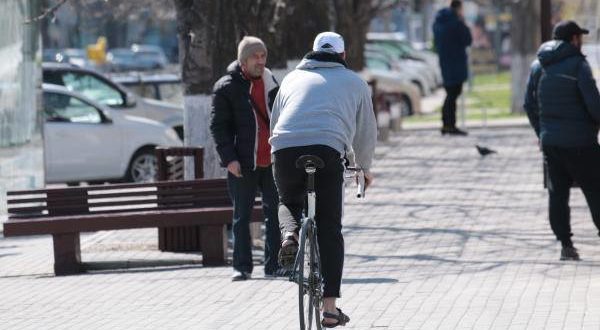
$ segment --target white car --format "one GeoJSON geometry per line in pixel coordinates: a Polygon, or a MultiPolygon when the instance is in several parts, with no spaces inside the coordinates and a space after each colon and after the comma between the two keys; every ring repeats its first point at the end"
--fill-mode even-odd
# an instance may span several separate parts
{"type": "Polygon", "coordinates": [[[122,86],[114,82],[106,76],[96,71],[71,65],[58,63],[42,63],[43,75],[43,82],[49,84],[60,85],[65,87],[72,91],[82,94],[86,97],[100,104],[111,108],[122,113],[146,118],[158,121],[174,129],[178,134],[181,140],[183,140],[183,107],[180,105],[175,105],[155,100],[143,98],[136,95],[122,86]]]}
{"type": "Polygon", "coordinates": [[[157,146],[182,146],[181,140],[173,129],[159,122],[141,117],[131,116],[121,111],[109,108],[91,100],[62,86],[47,84],[43,84],[45,122],[43,127],[46,183],[77,183],[82,181],[95,182],[122,180],[133,182],[146,182],[155,180],[156,168],[156,160],[153,149],[157,146]]]}

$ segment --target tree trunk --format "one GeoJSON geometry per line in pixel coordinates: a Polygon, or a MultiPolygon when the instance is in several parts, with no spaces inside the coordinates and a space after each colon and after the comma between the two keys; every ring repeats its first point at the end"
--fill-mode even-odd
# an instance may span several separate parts
{"type": "MultiPolygon", "coordinates": [[[[191,1],[185,0],[174,0],[177,13],[179,48],[182,78],[184,89],[184,142],[185,146],[204,147],[204,174],[206,178],[223,177],[223,171],[218,167],[219,161],[214,142],[209,132],[211,100],[210,95],[213,83],[217,80],[219,73],[214,66],[216,51],[216,41],[217,33],[216,29],[218,17],[219,1],[195,0],[191,1]]],[[[186,166],[186,172],[191,171],[191,166],[186,166]]],[[[187,178],[190,173],[186,173],[187,178]]]]}
{"type": "Polygon", "coordinates": [[[540,0],[522,0],[512,4],[512,14],[511,39],[513,54],[511,61],[512,87],[512,99],[511,112],[516,113],[523,112],[523,103],[530,66],[535,57],[536,52],[540,44],[541,40],[540,21],[540,0]]]}

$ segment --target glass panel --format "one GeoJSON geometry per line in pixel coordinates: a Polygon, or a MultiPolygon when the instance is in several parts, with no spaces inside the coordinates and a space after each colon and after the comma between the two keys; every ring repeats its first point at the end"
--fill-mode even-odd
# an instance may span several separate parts
{"type": "Polygon", "coordinates": [[[48,93],[44,93],[44,110],[47,121],[54,122],[58,121],[63,122],[98,124],[102,122],[102,118],[96,108],[74,97],[63,94],[46,92],[48,93]]]}
{"type": "Polygon", "coordinates": [[[92,100],[104,105],[113,106],[123,106],[123,98],[120,92],[105,82],[91,75],[71,72],[65,72],[63,76],[64,85],[70,90],[78,92],[84,95],[92,100]]]}

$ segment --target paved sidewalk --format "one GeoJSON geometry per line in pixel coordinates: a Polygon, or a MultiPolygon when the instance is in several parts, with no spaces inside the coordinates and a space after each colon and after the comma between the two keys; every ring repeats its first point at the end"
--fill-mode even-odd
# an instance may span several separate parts
{"type": "MultiPolygon", "coordinates": [[[[582,256],[582,262],[559,262],[559,244],[554,241],[547,223],[546,194],[542,188],[541,159],[532,132],[526,128],[473,130],[467,138],[442,138],[436,130],[406,131],[377,148],[376,182],[364,201],[347,197],[345,224],[346,257],[341,306],[352,319],[347,328],[366,329],[600,329],[600,242],[581,193],[573,189],[572,206],[574,241],[582,256]],[[482,159],[474,147],[476,143],[496,149],[499,153],[482,159]]],[[[197,264],[202,258],[197,254],[156,253],[156,230],[133,230],[88,234],[83,237],[83,258],[101,269],[81,276],[55,277],[51,275],[51,238],[0,239],[0,292],[4,301],[0,306],[0,329],[297,329],[296,287],[285,280],[264,279],[261,265],[256,265],[253,280],[233,283],[229,281],[230,267],[204,268],[197,264]],[[136,267],[125,269],[104,269],[114,266],[136,267]]]]}

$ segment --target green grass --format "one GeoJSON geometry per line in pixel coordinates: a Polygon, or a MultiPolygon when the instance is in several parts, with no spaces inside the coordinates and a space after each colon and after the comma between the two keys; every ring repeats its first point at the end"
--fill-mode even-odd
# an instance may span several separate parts
{"type": "MultiPolygon", "coordinates": [[[[514,118],[525,116],[523,114],[514,114],[510,112],[512,92],[511,91],[511,77],[510,72],[503,72],[494,74],[483,74],[475,76],[473,80],[473,86],[470,92],[465,84],[466,108],[466,120],[482,120],[485,116],[488,120],[514,118]]],[[[418,116],[418,115],[405,118],[405,123],[412,123],[436,121],[440,121],[441,103],[434,113],[418,116]]],[[[460,98],[458,104],[460,110],[460,98]]]]}

